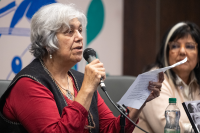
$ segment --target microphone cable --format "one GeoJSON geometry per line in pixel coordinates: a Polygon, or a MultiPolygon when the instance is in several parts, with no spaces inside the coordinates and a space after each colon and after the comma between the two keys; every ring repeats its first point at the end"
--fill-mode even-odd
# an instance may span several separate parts
{"type": "Polygon", "coordinates": [[[138,126],[136,125],[138,124],[134,124],[136,123],[132,121],[128,116],[123,113],[124,112],[120,110],[112,100],[106,90],[105,84],[104,84],[102,80],[101,79],[100,86],[102,90],[103,90],[107,97],[117,110],[122,114],[131,122],[138,128],[143,131],[143,132],[148,133],[148,132],[138,126]],[[102,86],[102,84],[103,84],[103,85],[102,86]]]}

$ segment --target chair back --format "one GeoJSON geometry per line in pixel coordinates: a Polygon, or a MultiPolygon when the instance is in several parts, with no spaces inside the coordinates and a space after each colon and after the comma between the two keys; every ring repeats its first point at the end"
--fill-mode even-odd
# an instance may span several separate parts
{"type": "Polygon", "coordinates": [[[0,80],[0,98],[5,91],[11,82],[11,80],[0,80]]]}
{"type": "MultiPolygon", "coordinates": [[[[106,89],[109,95],[114,102],[114,103],[118,102],[125,93],[129,88],[135,80],[137,78],[133,76],[108,76],[104,82],[106,87],[106,89]]],[[[109,100],[105,94],[101,89],[102,88],[98,87],[98,91],[106,104],[116,117],[120,115],[120,113],[118,111],[109,100]]]]}

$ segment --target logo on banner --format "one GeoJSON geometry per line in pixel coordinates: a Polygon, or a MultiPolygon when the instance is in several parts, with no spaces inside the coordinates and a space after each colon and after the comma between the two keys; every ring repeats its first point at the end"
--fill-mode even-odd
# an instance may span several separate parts
{"type": "MultiPolygon", "coordinates": [[[[21,22],[22,18],[27,18],[25,19],[30,21],[35,12],[39,10],[42,6],[58,2],[55,0],[24,0],[20,2],[18,1],[20,0],[8,0],[4,6],[0,8],[0,18],[4,18],[12,13],[14,15],[9,19],[10,23],[9,26],[0,26],[0,40],[3,35],[8,36],[19,36],[30,37],[30,28],[19,26],[15,26],[21,22]]],[[[103,28],[104,20],[104,8],[103,4],[101,0],[91,0],[91,2],[89,5],[87,13],[87,17],[88,23],[86,29],[86,48],[90,45],[92,41],[96,38],[102,29],[103,28]]],[[[28,51],[30,47],[30,44],[27,44],[24,48],[21,53],[17,54],[17,56],[13,56],[12,60],[10,61],[11,69],[9,73],[9,70],[6,79],[9,79],[13,73],[16,74],[21,70],[23,66],[23,62],[22,57],[26,57],[25,55],[28,51]]],[[[71,68],[77,70],[78,68],[78,64],[77,64],[71,68]]],[[[30,61],[34,59],[32,57],[32,59],[30,61]]],[[[98,52],[97,55],[98,57],[98,52]]]]}
{"type": "MultiPolygon", "coordinates": [[[[86,32],[87,36],[86,47],[87,48],[91,43],[98,35],[102,29],[103,28],[104,20],[104,9],[103,2],[100,0],[92,0],[90,4],[88,9],[87,16],[88,23],[86,29],[87,29],[86,32]]],[[[99,58],[98,55],[98,53],[96,53],[97,58],[99,58]]]]}
{"type": "MultiPolygon", "coordinates": [[[[5,6],[0,9],[0,18],[4,17],[10,13],[13,12],[15,12],[11,20],[10,26],[8,27],[0,27],[0,38],[2,35],[19,36],[30,36],[30,29],[28,28],[22,28],[24,27],[17,28],[15,27],[20,21],[23,17],[26,17],[30,21],[35,12],[43,6],[52,3],[56,3],[56,1],[54,0],[23,0],[18,6],[16,3],[16,1],[13,1],[9,3],[5,6]]],[[[23,57],[26,52],[28,52],[30,45],[29,43],[28,45],[21,54],[20,56],[14,56],[11,62],[11,66],[12,70],[11,71],[8,75],[6,79],[10,79],[9,78],[12,72],[16,74],[22,69],[22,63],[23,63],[21,58],[23,57]]]]}

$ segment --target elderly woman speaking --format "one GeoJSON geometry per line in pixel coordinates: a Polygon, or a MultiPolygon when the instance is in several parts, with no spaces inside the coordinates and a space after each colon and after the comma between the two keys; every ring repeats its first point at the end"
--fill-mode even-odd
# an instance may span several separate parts
{"type": "MultiPolygon", "coordinates": [[[[44,6],[39,11],[35,13],[31,21],[31,41],[32,43],[30,51],[36,57],[32,62],[16,75],[7,90],[2,97],[0,102],[1,112],[0,123],[6,125],[0,127],[1,132],[12,132],[13,129],[16,132],[45,133],[115,133],[120,132],[120,117],[115,118],[97,91],[97,90],[101,77],[106,78],[105,69],[102,63],[97,59],[93,60],[90,64],[86,65],[84,74],[71,69],[74,65],[82,59],[83,47],[83,42],[82,31],[87,22],[85,15],[81,12],[74,8],[73,4],[67,5],[59,3],[44,6]]],[[[149,88],[152,92],[145,103],[160,95],[161,84],[164,77],[162,72],[159,77],[159,82],[153,82],[149,83],[149,88]]],[[[129,116],[134,122],[138,122],[138,116],[142,109],[137,110],[129,107],[130,111],[129,116]]],[[[133,124],[128,121],[127,120],[125,128],[127,132],[132,132],[134,128],[133,124]]]]}

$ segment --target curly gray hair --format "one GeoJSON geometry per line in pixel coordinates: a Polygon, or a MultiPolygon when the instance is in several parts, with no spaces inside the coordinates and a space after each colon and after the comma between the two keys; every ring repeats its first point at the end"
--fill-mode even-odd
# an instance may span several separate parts
{"type": "Polygon", "coordinates": [[[70,20],[75,19],[73,18],[78,18],[83,27],[86,27],[87,21],[86,16],[81,12],[74,7],[74,4],[69,4],[69,5],[58,3],[53,3],[55,4],[51,4],[44,6],[37,11],[33,16],[31,20],[31,40],[32,46],[31,44],[30,52],[37,58],[41,58],[48,54],[47,52],[53,53],[54,52],[58,49],[58,41],[56,36],[56,32],[61,31],[65,28],[70,28],[69,24],[70,20]]]}

